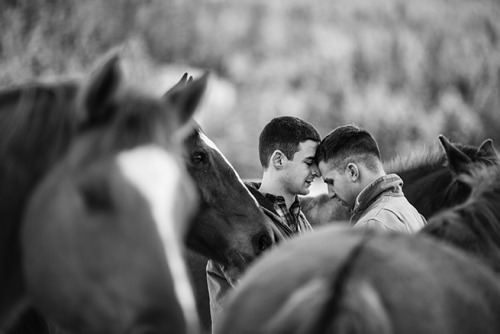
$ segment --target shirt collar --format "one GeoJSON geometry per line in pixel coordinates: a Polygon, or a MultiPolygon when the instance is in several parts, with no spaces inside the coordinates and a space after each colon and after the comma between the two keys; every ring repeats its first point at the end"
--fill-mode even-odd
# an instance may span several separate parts
{"type": "MultiPolygon", "coordinates": [[[[283,196],[276,196],[272,194],[267,193],[263,195],[274,204],[275,203],[285,203],[285,200],[283,196]]],[[[294,201],[290,207],[290,209],[297,207],[300,208],[300,201],[297,195],[296,194],[294,201]]]]}
{"type": "Polygon", "coordinates": [[[356,198],[355,204],[352,213],[355,213],[362,210],[366,209],[378,196],[380,194],[386,191],[391,190],[394,192],[402,192],[403,181],[398,175],[394,174],[388,174],[390,175],[385,175],[375,180],[364,188],[358,195],[356,198]]]}

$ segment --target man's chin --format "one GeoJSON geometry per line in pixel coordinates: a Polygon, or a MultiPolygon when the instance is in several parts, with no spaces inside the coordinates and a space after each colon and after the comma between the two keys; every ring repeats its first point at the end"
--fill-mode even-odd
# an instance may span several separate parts
{"type": "Polygon", "coordinates": [[[309,185],[310,186],[309,184],[307,187],[302,189],[302,190],[298,195],[306,196],[307,195],[310,193],[309,185]]]}

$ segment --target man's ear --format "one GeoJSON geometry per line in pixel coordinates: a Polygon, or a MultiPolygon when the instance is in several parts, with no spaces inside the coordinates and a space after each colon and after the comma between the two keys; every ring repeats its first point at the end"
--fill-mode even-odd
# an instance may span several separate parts
{"type": "Polygon", "coordinates": [[[277,169],[281,169],[283,167],[284,159],[287,157],[279,150],[275,150],[272,155],[271,158],[271,162],[273,166],[277,169]]]}
{"type": "Polygon", "coordinates": [[[348,175],[353,182],[357,181],[359,179],[360,173],[358,168],[356,164],[352,163],[349,163],[346,168],[346,173],[347,171],[348,175]]]}

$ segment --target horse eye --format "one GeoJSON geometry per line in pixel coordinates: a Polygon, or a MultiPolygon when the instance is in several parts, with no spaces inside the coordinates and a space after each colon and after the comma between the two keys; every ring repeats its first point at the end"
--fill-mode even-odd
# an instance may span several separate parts
{"type": "Polygon", "coordinates": [[[204,161],[204,154],[202,153],[194,153],[191,158],[192,162],[195,163],[200,163],[204,161]]]}

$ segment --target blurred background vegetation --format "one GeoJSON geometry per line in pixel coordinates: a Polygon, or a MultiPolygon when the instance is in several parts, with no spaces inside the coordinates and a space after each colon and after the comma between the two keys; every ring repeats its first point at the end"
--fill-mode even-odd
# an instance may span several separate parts
{"type": "Polygon", "coordinates": [[[354,122],[372,132],[380,144],[383,157],[387,160],[396,155],[404,155],[421,146],[437,145],[437,135],[441,133],[456,142],[478,144],[488,137],[500,144],[500,2],[493,0],[425,0],[415,1],[393,0],[320,0],[316,1],[228,0],[0,0],[0,88],[40,78],[85,73],[109,48],[132,44],[135,54],[155,64],[156,82],[151,86],[159,92],[178,80],[184,71],[210,70],[213,78],[207,106],[199,115],[199,123],[244,178],[258,178],[261,174],[257,148],[259,133],[268,121],[276,116],[291,115],[303,118],[316,126],[322,136],[338,125],[354,122]]]}

